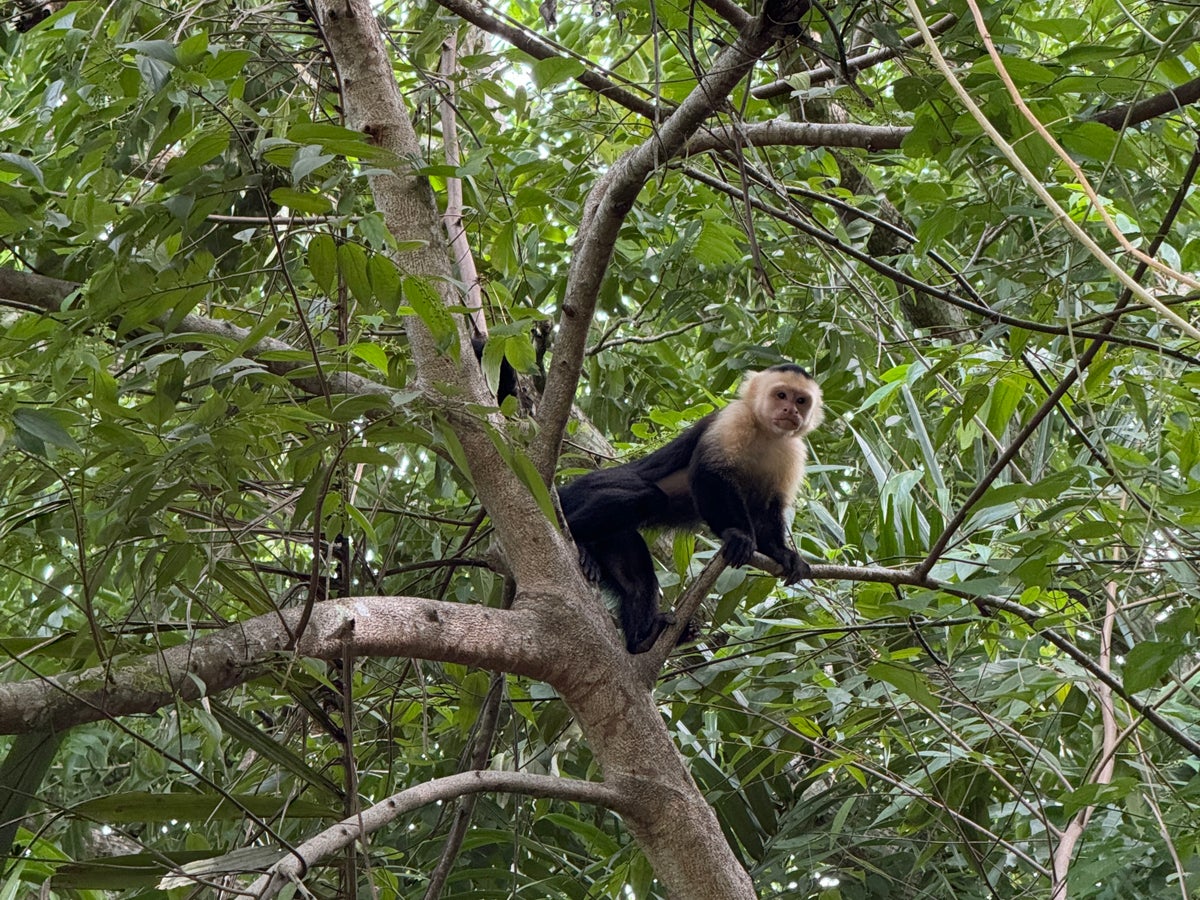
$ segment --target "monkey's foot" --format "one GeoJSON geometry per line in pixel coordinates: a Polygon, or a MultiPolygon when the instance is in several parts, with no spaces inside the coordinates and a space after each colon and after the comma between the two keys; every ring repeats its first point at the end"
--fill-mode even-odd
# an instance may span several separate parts
{"type": "Polygon", "coordinates": [[[647,632],[638,640],[627,640],[627,649],[632,654],[638,654],[647,652],[656,644],[663,631],[668,627],[674,624],[676,620],[673,614],[667,613],[659,613],[647,632]]]}
{"type": "Polygon", "coordinates": [[[579,564],[582,572],[586,579],[595,584],[601,583],[603,572],[599,564],[589,552],[581,545],[577,545],[579,564]]]}
{"type": "Polygon", "coordinates": [[[701,626],[694,618],[688,621],[675,644],[678,646],[699,641],[703,634],[701,626]]]}

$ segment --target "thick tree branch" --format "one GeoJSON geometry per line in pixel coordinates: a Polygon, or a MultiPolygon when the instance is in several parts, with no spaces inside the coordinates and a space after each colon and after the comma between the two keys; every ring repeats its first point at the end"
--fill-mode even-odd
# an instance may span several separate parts
{"type": "Polygon", "coordinates": [[[596,302],[621,226],[649,175],[675,156],[770,47],[797,24],[809,7],[807,0],[768,0],[760,16],[748,22],[735,42],[721,52],[696,87],[649,140],[622,156],[608,173],[597,181],[587,199],[563,297],[561,326],[538,417],[540,430],[533,447],[533,462],[548,479],[558,457],[563,432],[572,406],[596,302]]]}
{"type": "MultiPolygon", "coordinates": [[[[259,616],[160,652],[134,658],[117,658],[86,671],[0,684],[0,734],[58,731],[80,724],[123,715],[150,713],[178,701],[190,701],[231,688],[259,675],[273,659],[282,661],[300,615],[299,608],[259,616]]],[[[505,610],[412,597],[375,597],[363,596],[317,603],[296,652],[307,657],[339,659],[348,645],[355,656],[404,656],[466,664],[544,679],[550,674],[563,624],[537,610],[505,610]]]]}
{"type": "Polygon", "coordinates": [[[1179,110],[1200,100],[1200,77],[1176,87],[1134,103],[1117,106],[1095,115],[1092,119],[1115,130],[1132,127],[1154,118],[1179,110]]]}
{"type": "Polygon", "coordinates": [[[751,19],[751,14],[731,0],[702,0],[706,5],[728,22],[740,30],[751,19]]]}
{"type": "Polygon", "coordinates": [[[774,146],[847,147],[876,151],[899,148],[903,140],[912,130],[906,126],[880,126],[794,122],[782,119],[775,119],[765,122],[717,127],[705,129],[687,143],[685,154],[694,154],[710,150],[725,150],[736,151],[747,145],[757,147],[774,146]]]}
{"type": "MultiPolygon", "coordinates": [[[[546,631],[536,628],[510,637],[547,662],[539,676],[556,687],[575,714],[607,779],[631,775],[651,783],[637,794],[638,807],[626,819],[662,884],[674,895],[699,900],[751,900],[754,884],[729,846],[714,815],[669,738],[651,694],[636,679],[634,669],[596,595],[587,588],[567,543],[501,458],[492,434],[476,419],[444,405],[466,455],[480,499],[492,515],[497,534],[521,592],[513,612],[542,613],[559,631],[548,643],[546,631]]],[[[415,174],[408,161],[420,158],[421,149],[386,57],[372,6],[367,0],[339,0],[322,4],[318,12],[321,31],[338,71],[348,125],[367,134],[395,160],[393,171],[372,176],[371,185],[377,206],[397,240],[419,241],[424,249],[403,255],[403,270],[426,278],[449,307],[462,305],[451,289],[450,264],[429,182],[415,174]]],[[[483,378],[470,353],[465,327],[459,326],[460,362],[455,366],[439,354],[429,331],[414,321],[408,330],[423,389],[432,393],[440,382],[452,384],[469,399],[485,400],[483,378]]],[[[675,154],[713,107],[690,97],[663,130],[664,146],[675,154]]],[[[754,61],[730,58],[740,69],[705,81],[717,102],[754,61]]],[[[636,184],[626,189],[622,217],[655,164],[653,151],[648,159],[635,153],[636,184]]],[[[777,15],[753,31],[753,40],[740,51],[764,52],[777,32],[777,15]]],[[[563,420],[558,420],[552,455],[545,455],[541,474],[548,480],[555,463],[563,420]]],[[[582,354],[576,353],[569,394],[573,394],[582,354]]],[[[781,12],[786,0],[773,0],[768,5],[781,12]]],[[[602,270],[612,249],[610,243],[599,266],[602,270]]],[[[568,413],[573,397],[565,397],[568,413]]]]}
{"type": "Polygon", "coordinates": [[[576,781],[531,773],[487,770],[465,772],[433,780],[399,792],[318,834],[299,845],[249,888],[251,896],[262,899],[273,897],[288,883],[305,875],[309,868],[417,808],[436,802],[443,802],[467,795],[489,792],[513,793],[534,797],[592,804],[617,811],[631,808],[627,799],[633,792],[628,785],[623,791],[604,784],[576,781]]]}
{"type": "MultiPolygon", "coordinates": [[[[366,134],[391,157],[391,170],[378,169],[369,179],[375,203],[392,235],[413,247],[397,259],[402,270],[438,292],[446,308],[462,308],[464,301],[456,286],[440,215],[428,178],[417,173],[414,165],[424,154],[397,84],[372,5],[366,0],[332,0],[314,10],[319,18],[321,34],[338,71],[342,103],[348,126],[366,134]]],[[[455,316],[459,350],[457,363],[442,353],[426,323],[412,316],[407,329],[411,351],[418,370],[420,389],[445,412],[467,459],[474,486],[490,516],[509,567],[522,590],[561,591],[567,603],[588,595],[566,540],[500,454],[488,426],[447,397],[446,386],[470,403],[493,405],[482,373],[475,361],[465,321],[455,316]]],[[[503,427],[498,413],[493,427],[503,427]]]]}

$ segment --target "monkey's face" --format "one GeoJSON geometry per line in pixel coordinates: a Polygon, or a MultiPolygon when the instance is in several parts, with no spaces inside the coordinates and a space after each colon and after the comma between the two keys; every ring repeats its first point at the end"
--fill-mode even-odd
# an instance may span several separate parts
{"type": "MultiPolygon", "coordinates": [[[[821,395],[819,387],[810,379],[791,373],[780,373],[783,377],[772,378],[758,395],[755,413],[760,423],[771,432],[780,436],[803,435],[815,428],[821,421],[821,395]]],[[[762,373],[761,377],[772,373],[762,373]]]]}

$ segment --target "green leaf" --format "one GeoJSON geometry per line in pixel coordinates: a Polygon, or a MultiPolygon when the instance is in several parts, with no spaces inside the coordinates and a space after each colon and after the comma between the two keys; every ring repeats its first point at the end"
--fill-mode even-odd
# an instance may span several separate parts
{"type": "Polygon", "coordinates": [[[532,65],[532,76],[534,84],[540,91],[573,78],[582,73],[585,68],[584,63],[580,60],[572,58],[555,56],[545,59],[539,60],[532,65]]]}
{"type": "Polygon", "coordinates": [[[48,410],[26,407],[21,407],[13,411],[13,423],[18,430],[49,445],[76,452],[82,452],[82,449],[60,422],[58,416],[48,410]]]}
{"type": "Polygon", "coordinates": [[[320,153],[321,148],[315,145],[307,145],[299,148],[293,156],[290,167],[292,176],[293,185],[297,185],[308,175],[316,171],[335,158],[334,154],[320,153]]]}
{"type": "Polygon", "coordinates": [[[360,342],[354,345],[351,349],[354,354],[383,373],[388,372],[388,357],[386,351],[378,344],[360,342]]]}
{"type": "Polygon", "coordinates": [[[1187,648],[1179,642],[1139,641],[1126,656],[1123,674],[1123,685],[1129,693],[1134,694],[1158,685],[1187,648]]]}
{"type": "Polygon", "coordinates": [[[330,212],[332,208],[332,202],[325,196],[318,193],[286,187],[282,187],[272,190],[270,195],[273,202],[294,212],[313,215],[318,215],[330,212]]]}
{"type": "MultiPolygon", "coordinates": [[[[1052,83],[1057,78],[1057,74],[1045,66],[1022,57],[1007,56],[1001,55],[1001,62],[1009,75],[1017,85],[1037,84],[1043,85],[1052,83]]],[[[972,74],[990,73],[997,74],[997,67],[991,59],[987,58],[976,63],[971,70],[972,74]]]]}
{"type": "Polygon", "coordinates": [[[172,176],[195,169],[209,162],[224,152],[229,144],[231,133],[227,127],[220,127],[213,130],[202,133],[200,137],[190,145],[187,151],[181,156],[173,158],[166,164],[165,171],[172,176]]]}
{"type": "Polygon", "coordinates": [[[287,130],[287,139],[302,145],[314,145],[334,154],[346,157],[364,159],[380,159],[386,155],[382,149],[370,142],[365,134],[344,127],[326,123],[310,123],[297,123],[287,130]]]}
{"type": "Polygon", "coordinates": [[[243,71],[247,64],[255,55],[252,51],[239,49],[223,49],[218,52],[206,71],[206,75],[213,80],[224,80],[238,75],[243,71]]]}
{"type": "Polygon", "coordinates": [[[384,253],[374,253],[369,258],[367,264],[367,275],[376,299],[383,308],[393,315],[397,313],[401,303],[401,273],[393,261],[384,253]]]}
{"type": "Polygon", "coordinates": [[[343,243],[337,246],[338,265],[341,276],[357,302],[369,308],[373,308],[373,292],[367,274],[366,252],[360,245],[353,243],[343,243]]]}
{"type": "Polygon", "coordinates": [[[40,186],[45,187],[42,171],[33,161],[15,153],[7,152],[0,152],[0,171],[7,171],[31,175],[40,186]]]}
{"type": "Polygon", "coordinates": [[[1122,166],[1137,166],[1136,156],[1130,151],[1122,133],[1096,122],[1071,123],[1059,136],[1064,147],[1077,156],[1103,163],[1114,162],[1122,166]]]}
{"type": "Polygon", "coordinates": [[[940,702],[930,689],[928,683],[923,675],[914,669],[886,661],[878,661],[867,668],[868,675],[874,679],[886,682],[922,705],[933,710],[940,709],[940,702]]]}
{"type": "Polygon", "coordinates": [[[309,269],[314,279],[325,295],[329,297],[336,297],[337,259],[337,248],[333,237],[326,233],[321,233],[312,238],[307,249],[307,256],[309,269]]]}

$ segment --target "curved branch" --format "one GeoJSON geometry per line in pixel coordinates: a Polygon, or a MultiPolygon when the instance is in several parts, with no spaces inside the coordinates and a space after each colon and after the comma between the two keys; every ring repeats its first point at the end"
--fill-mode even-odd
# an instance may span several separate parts
{"type": "Polygon", "coordinates": [[[363,837],[387,825],[400,816],[422,806],[471,794],[493,791],[521,794],[536,797],[592,804],[619,811],[630,806],[623,798],[629,791],[619,791],[606,784],[567,780],[557,777],[520,772],[475,770],[440,778],[403,790],[325,830],[299,845],[249,888],[249,894],[257,898],[274,897],[283,886],[302,877],[311,866],[329,857],[363,837]]]}
{"type": "MultiPolygon", "coordinates": [[[[278,613],[268,613],[161,652],[133,658],[119,658],[81,672],[0,684],[0,735],[56,730],[117,716],[149,713],[178,701],[192,701],[238,685],[260,675],[288,644],[301,614],[298,608],[278,613]]],[[[562,629],[551,626],[542,610],[554,604],[538,604],[539,609],[505,610],[412,597],[382,597],[362,596],[317,603],[296,652],[304,656],[323,659],[340,659],[347,646],[357,656],[405,656],[466,664],[546,680],[562,629]]]]}

